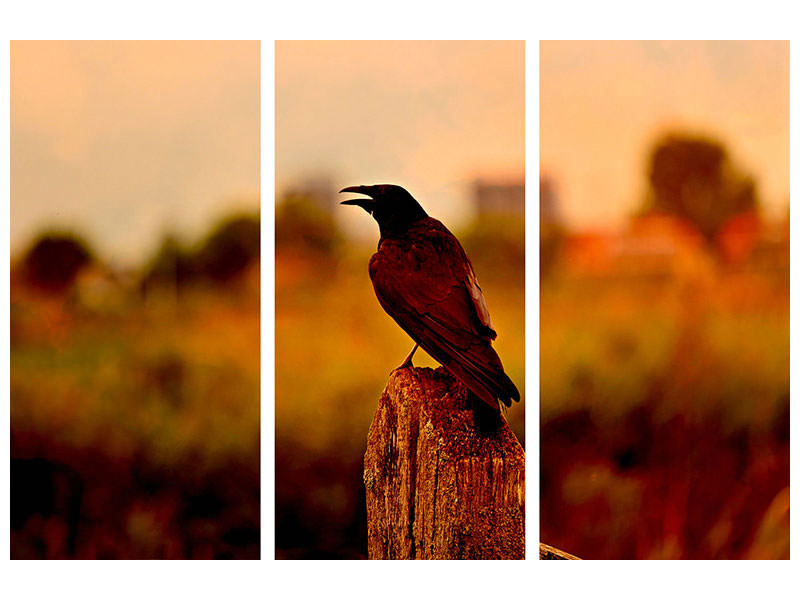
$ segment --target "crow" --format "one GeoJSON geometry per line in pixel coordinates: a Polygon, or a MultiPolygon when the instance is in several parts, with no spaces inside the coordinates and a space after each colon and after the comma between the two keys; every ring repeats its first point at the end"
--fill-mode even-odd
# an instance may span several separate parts
{"type": "Polygon", "coordinates": [[[510,406],[512,400],[519,401],[520,393],[506,373],[492,343],[496,336],[482,292],[468,257],[455,236],[439,221],[429,216],[408,191],[396,184],[346,187],[340,191],[357,193],[368,196],[345,200],[340,204],[360,206],[377,221],[380,233],[377,252],[370,259],[369,272],[378,301],[383,308],[414,341],[415,345],[398,369],[412,367],[413,354],[420,346],[463,383],[479,402],[475,403],[476,424],[479,420],[499,422],[500,404],[510,406]],[[488,412],[482,406],[492,409],[488,412]]]}

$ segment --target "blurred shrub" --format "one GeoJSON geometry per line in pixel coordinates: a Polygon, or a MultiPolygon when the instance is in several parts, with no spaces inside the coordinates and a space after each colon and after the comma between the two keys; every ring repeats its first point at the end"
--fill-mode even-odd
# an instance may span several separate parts
{"type": "Polygon", "coordinates": [[[235,215],[227,217],[217,224],[199,245],[195,249],[184,247],[174,235],[170,234],[165,236],[158,250],[145,267],[141,285],[144,291],[152,287],[167,286],[176,286],[179,290],[192,281],[207,280],[217,284],[227,283],[239,276],[252,264],[260,260],[260,219],[258,215],[235,215]]]}
{"type": "Polygon", "coordinates": [[[651,152],[648,172],[650,194],[646,202],[645,211],[661,211],[679,216],[692,222],[709,242],[713,240],[730,217],[758,209],[758,201],[755,181],[731,162],[727,149],[722,143],[714,139],[682,133],[671,133],[657,141],[651,152]]]}
{"type": "Polygon", "coordinates": [[[467,230],[457,235],[471,261],[478,278],[501,280],[511,285],[524,286],[525,254],[525,226],[524,217],[508,215],[483,215],[472,223],[467,230]]]}
{"type": "Polygon", "coordinates": [[[332,214],[328,211],[324,210],[309,196],[301,194],[290,194],[283,199],[276,209],[275,222],[275,238],[276,250],[291,249],[304,253],[331,255],[342,242],[342,236],[332,214]]]}
{"type": "Polygon", "coordinates": [[[217,282],[226,282],[241,274],[252,263],[259,260],[260,254],[260,218],[256,215],[241,215],[228,218],[215,227],[201,245],[197,252],[195,257],[197,268],[200,274],[217,282]]]}
{"type": "Polygon", "coordinates": [[[85,241],[72,234],[52,232],[42,234],[32,245],[24,257],[25,278],[31,286],[50,293],[56,293],[64,291],[71,287],[80,271],[92,262],[92,254],[85,241]]]}
{"type": "Polygon", "coordinates": [[[190,253],[181,246],[177,238],[173,234],[169,234],[164,237],[160,247],[144,268],[143,287],[147,288],[153,285],[176,285],[180,287],[196,276],[196,270],[193,258],[190,253]]]}

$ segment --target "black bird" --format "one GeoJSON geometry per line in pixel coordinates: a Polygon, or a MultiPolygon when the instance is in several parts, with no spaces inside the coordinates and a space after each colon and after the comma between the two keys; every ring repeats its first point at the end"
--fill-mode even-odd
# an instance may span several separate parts
{"type": "MultiPolygon", "coordinates": [[[[455,236],[439,221],[430,217],[409,192],[397,185],[384,184],[380,185],[347,187],[339,191],[360,193],[368,197],[345,200],[341,204],[361,206],[377,221],[380,231],[378,250],[369,261],[369,272],[378,301],[384,309],[417,344],[399,368],[409,367],[414,353],[419,345],[466,385],[468,390],[492,409],[492,413],[499,415],[501,403],[509,407],[512,400],[520,401],[519,391],[504,371],[501,361],[491,344],[496,337],[485,301],[468,257],[455,236]]],[[[486,414],[479,401],[476,405],[476,422],[479,412],[486,414]]]]}

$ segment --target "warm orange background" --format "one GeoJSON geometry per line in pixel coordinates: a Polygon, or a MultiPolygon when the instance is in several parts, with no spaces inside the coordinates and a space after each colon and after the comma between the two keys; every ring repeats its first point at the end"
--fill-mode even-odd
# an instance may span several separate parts
{"type": "MultiPolygon", "coordinates": [[[[278,198],[309,176],[324,176],[345,184],[398,183],[410,190],[430,214],[455,227],[468,222],[473,214],[466,196],[475,177],[524,178],[524,58],[524,42],[514,41],[357,41],[281,41],[276,43],[276,191],[278,198]]],[[[374,232],[371,227],[344,223],[370,238],[374,232]]]]}
{"type": "Polygon", "coordinates": [[[771,217],[782,215],[789,207],[789,61],[788,42],[776,41],[674,41],[543,41],[540,46],[540,159],[542,171],[558,179],[562,213],[567,221],[578,228],[597,225],[618,225],[638,207],[643,191],[648,148],[659,134],[670,129],[685,129],[721,138],[732,150],[733,158],[749,167],[758,180],[764,209],[771,217]]]}
{"type": "Polygon", "coordinates": [[[56,559],[258,558],[260,551],[260,230],[259,202],[260,50],[258,42],[11,42],[10,499],[11,558],[56,559]]]}
{"type": "Polygon", "coordinates": [[[539,348],[540,540],[586,559],[789,559],[789,314],[789,42],[676,41],[593,41],[540,43],[540,247],[539,348]]]}
{"type": "Polygon", "coordinates": [[[11,251],[18,251],[43,227],[68,227],[80,230],[113,261],[131,264],[153,250],[153,232],[171,231],[188,236],[196,235],[233,207],[250,210],[258,208],[260,160],[260,61],[259,42],[239,41],[20,41],[11,43],[11,251]]]}

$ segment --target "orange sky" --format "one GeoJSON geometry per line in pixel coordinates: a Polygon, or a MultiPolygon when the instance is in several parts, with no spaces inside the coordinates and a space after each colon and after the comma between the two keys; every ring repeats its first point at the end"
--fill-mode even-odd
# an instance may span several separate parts
{"type": "MultiPolygon", "coordinates": [[[[276,186],[278,194],[309,177],[328,177],[337,189],[354,184],[389,183],[404,185],[430,213],[454,225],[470,215],[467,197],[469,183],[477,176],[524,177],[524,43],[487,41],[405,42],[303,42],[285,41],[276,43],[276,186]]],[[[365,225],[371,225],[367,219],[357,219],[365,225]]]]}
{"type": "Polygon", "coordinates": [[[43,226],[70,227],[86,235],[104,258],[122,262],[138,261],[154,249],[160,235],[168,229],[185,235],[190,242],[233,207],[257,208],[260,170],[260,54],[259,42],[12,42],[11,52],[11,252],[21,249],[43,226]]]}
{"type": "Polygon", "coordinates": [[[542,172],[553,176],[559,196],[561,213],[575,227],[589,227],[618,224],[640,206],[646,187],[647,154],[654,140],[664,131],[675,129],[710,134],[725,142],[734,161],[756,178],[763,205],[768,216],[784,216],[789,204],[789,47],[787,42],[630,42],[542,42],[540,46],[540,161],[542,172]]]}

